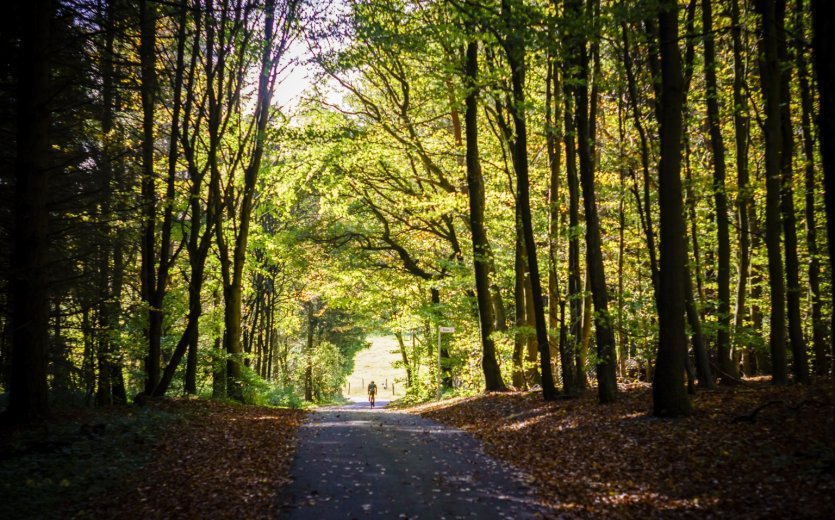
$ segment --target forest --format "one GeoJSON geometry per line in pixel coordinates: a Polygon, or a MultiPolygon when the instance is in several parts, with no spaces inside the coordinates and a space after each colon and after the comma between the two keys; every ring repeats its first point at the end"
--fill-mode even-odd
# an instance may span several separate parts
{"type": "Polygon", "coordinates": [[[693,415],[696,393],[772,384],[777,401],[800,388],[821,388],[833,413],[835,182],[835,21],[823,0],[31,0],[7,5],[0,25],[0,387],[2,419],[12,424],[33,424],[68,410],[102,409],[183,396],[290,409],[333,402],[343,394],[354,356],[374,333],[396,337],[406,403],[494,392],[529,391],[546,403],[594,395],[600,406],[621,401],[634,385],[652,389],[646,412],[661,418],[693,415]]]}
{"type": "Polygon", "coordinates": [[[4,99],[2,388],[9,392],[9,413],[25,418],[46,413],[50,402],[103,405],[168,393],[225,396],[240,400],[324,399],[339,393],[351,357],[371,329],[387,330],[398,336],[413,395],[434,394],[436,379],[449,391],[540,387],[545,400],[596,386],[601,403],[617,399],[617,379],[654,381],[656,414],[687,414],[689,385],[735,384],[743,376],[770,375],[774,383],[803,382],[832,372],[832,271],[825,197],[831,172],[832,72],[825,19],[804,2],[501,2],[348,2],[332,4],[277,1],[79,2],[28,2],[4,17],[4,99]],[[292,67],[306,67],[312,78],[300,103],[283,107],[273,101],[292,67]],[[457,326],[435,354],[437,325],[457,326]]]}

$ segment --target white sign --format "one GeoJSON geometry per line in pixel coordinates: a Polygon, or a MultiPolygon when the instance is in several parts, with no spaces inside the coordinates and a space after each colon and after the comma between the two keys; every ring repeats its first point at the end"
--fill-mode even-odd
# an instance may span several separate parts
{"type": "Polygon", "coordinates": [[[441,326],[439,328],[439,332],[442,333],[451,333],[455,332],[455,327],[441,326]]]}

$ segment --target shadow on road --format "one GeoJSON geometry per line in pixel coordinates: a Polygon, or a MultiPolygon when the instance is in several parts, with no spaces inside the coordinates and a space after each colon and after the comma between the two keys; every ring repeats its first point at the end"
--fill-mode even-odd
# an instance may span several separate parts
{"type": "Polygon", "coordinates": [[[384,409],[387,402],[379,401],[373,410],[366,401],[356,401],[349,404],[324,408],[315,412],[301,429],[299,445],[291,474],[294,480],[284,491],[282,505],[283,517],[290,519],[385,518],[541,518],[545,516],[524,476],[502,465],[485,455],[477,441],[464,432],[401,411],[384,409]]]}

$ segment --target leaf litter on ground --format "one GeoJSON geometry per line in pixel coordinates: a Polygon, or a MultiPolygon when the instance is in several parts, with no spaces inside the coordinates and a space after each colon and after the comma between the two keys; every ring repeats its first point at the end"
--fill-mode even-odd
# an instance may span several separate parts
{"type": "Polygon", "coordinates": [[[1,518],[267,518],[277,516],[277,497],[281,486],[286,483],[295,448],[296,433],[304,417],[303,411],[231,404],[197,399],[164,399],[141,406],[118,407],[78,413],[78,417],[63,417],[34,430],[11,432],[0,443],[0,492],[5,498],[0,505],[1,518]]]}
{"type": "MultiPolygon", "coordinates": [[[[650,418],[651,395],[649,385],[625,385],[617,403],[599,406],[592,391],[578,398],[545,403],[537,392],[496,393],[423,405],[409,410],[468,431],[484,443],[486,452],[527,472],[556,518],[834,518],[835,512],[835,426],[831,390],[822,382],[809,386],[775,387],[760,379],[739,387],[700,392],[694,399],[694,415],[676,420],[650,418]]],[[[276,517],[281,484],[286,484],[304,411],[235,405],[210,401],[178,399],[160,401],[141,407],[103,409],[90,416],[66,419],[58,425],[17,433],[4,432],[0,448],[0,514],[3,518],[232,517],[259,518],[276,517]]]]}
{"type": "Polygon", "coordinates": [[[466,430],[483,442],[488,453],[529,473],[556,518],[835,518],[835,426],[830,381],[808,386],[774,387],[763,379],[746,381],[742,386],[699,392],[694,399],[694,415],[679,420],[651,418],[651,388],[646,383],[624,386],[616,404],[598,405],[593,390],[575,398],[543,403],[539,392],[494,393],[422,405],[410,411],[466,430]]]}

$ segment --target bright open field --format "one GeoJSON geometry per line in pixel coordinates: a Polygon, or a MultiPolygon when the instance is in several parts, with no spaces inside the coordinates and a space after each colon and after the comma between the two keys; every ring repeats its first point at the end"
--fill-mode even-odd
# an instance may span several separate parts
{"type": "Polygon", "coordinates": [[[357,353],[354,364],[354,371],[348,378],[348,384],[343,390],[344,396],[365,398],[367,385],[374,379],[378,387],[378,398],[382,400],[390,400],[394,397],[404,396],[406,374],[404,368],[394,368],[393,363],[401,359],[396,339],[392,335],[383,337],[370,337],[371,346],[357,353]]]}

